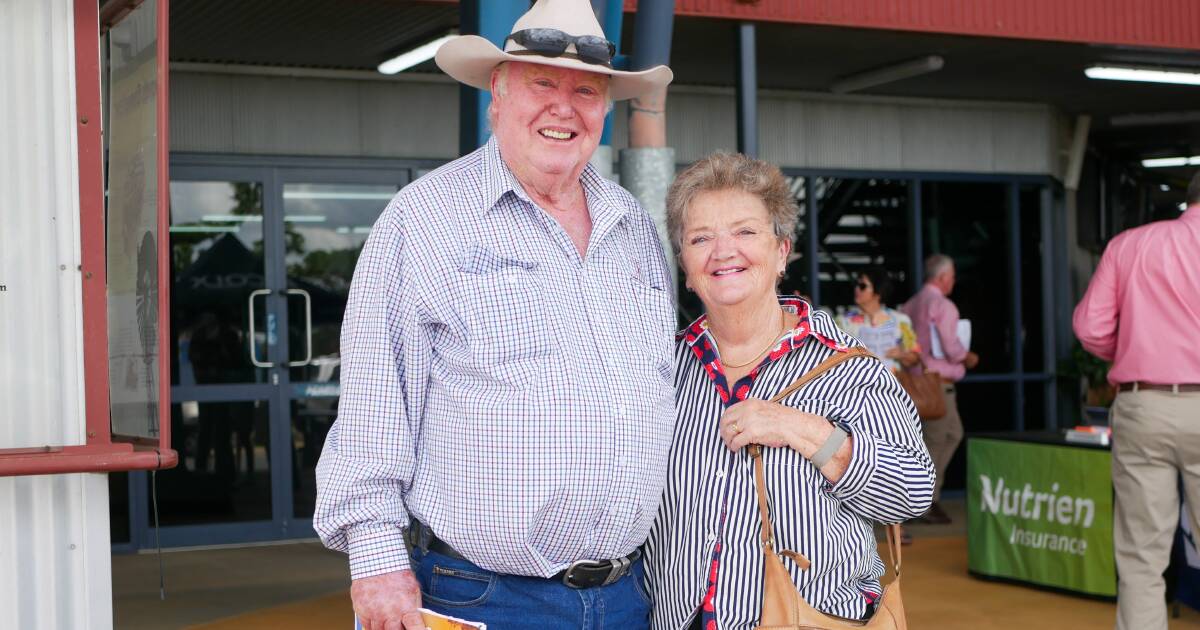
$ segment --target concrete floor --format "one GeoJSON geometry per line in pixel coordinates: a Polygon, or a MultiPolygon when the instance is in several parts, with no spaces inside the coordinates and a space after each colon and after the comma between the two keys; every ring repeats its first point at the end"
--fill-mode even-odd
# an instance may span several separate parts
{"type": "MultiPolygon", "coordinates": [[[[325,628],[350,628],[353,619],[348,593],[349,579],[345,556],[326,550],[317,541],[277,545],[164,552],[167,599],[159,600],[157,558],[153,553],[113,557],[114,610],[117,630],[194,628],[208,630],[299,630],[325,628]]],[[[948,498],[942,503],[954,522],[943,526],[915,525],[908,526],[917,542],[904,550],[904,592],[909,624],[913,629],[966,630],[1006,630],[1010,628],[1112,628],[1116,605],[969,577],[966,570],[965,508],[963,498],[948,498]]],[[[1200,613],[1183,606],[1180,618],[1171,620],[1170,630],[1200,630],[1200,613]]]]}
{"type": "Polygon", "coordinates": [[[112,561],[115,628],[119,630],[167,630],[183,628],[346,590],[350,582],[346,556],[326,550],[318,541],[287,544],[164,552],[162,556],[166,586],[166,600],[160,600],[158,557],[152,553],[113,556],[112,561]]]}

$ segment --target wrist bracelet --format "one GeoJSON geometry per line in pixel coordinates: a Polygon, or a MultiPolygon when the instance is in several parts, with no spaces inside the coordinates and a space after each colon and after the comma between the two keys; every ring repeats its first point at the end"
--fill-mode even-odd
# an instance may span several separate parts
{"type": "Polygon", "coordinates": [[[839,449],[849,436],[847,432],[834,424],[832,432],[817,452],[809,458],[811,462],[818,470],[824,467],[839,449]]]}

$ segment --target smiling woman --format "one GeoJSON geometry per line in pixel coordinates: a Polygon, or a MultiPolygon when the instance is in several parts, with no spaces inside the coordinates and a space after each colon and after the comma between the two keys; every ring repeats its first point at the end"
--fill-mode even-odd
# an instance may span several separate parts
{"type": "Polygon", "coordinates": [[[760,500],[776,510],[773,550],[795,563],[787,575],[805,601],[824,612],[857,619],[867,618],[875,609],[894,610],[896,595],[884,595],[879,579],[883,572],[870,522],[896,523],[924,512],[930,503],[933,470],[910,399],[878,360],[848,361],[803,388],[789,387],[804,375],[862,353],[859,342],[838,329],[830,317],[801,299],[775,295],[791,249],[797,210],[790,187],[776,166],[738,154],[716,153],[687,168],[673,183],[667,199],[668,230],[689,290],[695,292],[707,311],[677,338],[675,359],[676,419],[667,484],[660,513],[645,548],[646,575],[655,604],[651,627],[784,627],[767,608],[766,585],[764,547],[752,533],[766,526],[749,506],[760,500]],[[752,469],[761,465],[768,487],[756,486],[752,469]]]}

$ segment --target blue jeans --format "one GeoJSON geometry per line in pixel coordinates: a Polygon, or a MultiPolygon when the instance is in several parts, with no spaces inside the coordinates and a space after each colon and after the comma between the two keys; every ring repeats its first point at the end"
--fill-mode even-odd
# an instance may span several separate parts
{"type": "Polygon", "coordinates": [[[611,585],[586,589],[573,589],[553,579],[524,577],[493,573],[464,560],[453,559],[440,554],[414,549],[411,566],[421,586],[423,607],[434,611],[466,620],[486,623],[489,630],[541,628],[592,630],[643,630],[649,627],[650,600],[644,589],[642,563],[640,558],[625,576],[611,585]]]}

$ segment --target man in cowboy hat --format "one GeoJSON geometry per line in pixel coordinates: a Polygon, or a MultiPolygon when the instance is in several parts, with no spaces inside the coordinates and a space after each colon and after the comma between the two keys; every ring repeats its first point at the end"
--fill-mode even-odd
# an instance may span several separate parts
{"type": "Polygon", "coordinates": [[[418,607],[489,624],[489,628],[645,626],[649,620],[638,549],[647,536],[663,487],[673,422],[671,337],[675,322],[667,266],[653,222],[629,193],[588,167],[612,101],[663,88],[673,76],[663,65],[640,73],[612,70],[613,45],[606,40],[587,0],[539,0],[515,25],[501,51],[481,37],[463,36],[446,43],[435,57],[441,69],[462,82],[491,92],[490,120],[494,135],[485,146],[411,183],[397,194],[377,221],[359,259],[343,326],[340,413],[328,436],[318,470],[318,502],[313,524],[327,546],[349,553],[354,609],[365,628],[425,628],[418,607]]]}

